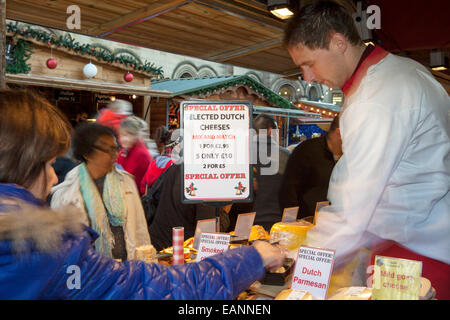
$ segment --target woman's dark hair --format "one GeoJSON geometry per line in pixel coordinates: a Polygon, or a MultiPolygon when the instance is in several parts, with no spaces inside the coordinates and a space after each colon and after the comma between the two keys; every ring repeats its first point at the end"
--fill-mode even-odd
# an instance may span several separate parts
{"type": "Polygon", "coordinates": [[[171,134],[170,133],[165,126],[161,126],[157,128],[154,133],[153,138],[157,144],[159,144],[166,145],[169,141],[170,143],[170,138],[171,134]]]}
{"type": "Polygon", "coordinates": [[[80,124],[75,130],[73,134],[72,141],[72,150],[74,158],[82,162],[86,162],[86,157],[93,153],[95,149],[94,147],[99,139],[104,136],[111,136],[116,138],[115,132],[111,128],[95,123],[89,122],[80,124]]]}
{"type": "Polygon", "coordinates": [[[14,89],[16,90],[0,90],[0,183],[13,183],[27,188],[31,187],[44,169],[46,162],[53,158],[65,153],[68,149],[70,142],[71,125],[62,112],[36,93],[30,91],[14,89]]]}
{"type": "Polygon", "coordinates": [[[155,131],[153,135],[153,138],[156,144],[157,144],[158,150],[160,154],[164,153],[165,145],[166,145],[170,142],[171,134],[167,129],[165,126],[159,126],[155,131]]]}
{"type": "Polygon", "coordinates": [[[360,45],[362,43],[351,13],[347,9],[335,2],[329,1],[320,1],[306,5],[296,14],[289,20],[284,33],[284,43],[289,48],[301,44],[311,49],[328,49],[331,37],[334,32],[343,34],[352,45],[360,45]]]}

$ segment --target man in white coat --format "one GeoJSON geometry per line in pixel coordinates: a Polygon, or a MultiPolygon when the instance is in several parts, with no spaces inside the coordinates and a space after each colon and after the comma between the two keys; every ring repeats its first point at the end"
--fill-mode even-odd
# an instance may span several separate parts
{"type": "Polygon", "coordinates": [[[422,261],[422,276],[430,279],[439,299],[450,299],[450,141],[449,116],[450,100],[447,93],[426,68],[413,60],[391,54],[377,46],[366,47],[362,42],[355,27],[352,16],[335,2],[317,2],[305,6],[290,21],[285,32],[285,43],[292,59],[301,69],[303,77],[308,82],[314,81],[335,88],[342,88],[345,98],[340,117],[343,155],[334,168],[330,181],[328,193],[329,206],[322,208],[317,214],[316,226],[307,233],[307,245],[335,249],[338,264],[345,261],[363,247],[371,248],[375,254],[422,261]]]}

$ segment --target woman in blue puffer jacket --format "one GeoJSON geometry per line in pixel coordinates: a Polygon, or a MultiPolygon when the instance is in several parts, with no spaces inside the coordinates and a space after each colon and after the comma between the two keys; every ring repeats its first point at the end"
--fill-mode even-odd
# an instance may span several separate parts
{"type": "Polygon", "coordinates": [[[29,92],[0,90],[0,299],[232,299],[265,274],[265,268],[279,268],[285,256],[279,249],[264,242],[257,242],[252,246],[230,250],[206,259],[201,262],[169,267],[157,264],[149,264],[139,261],[127,261],[123,263],[102,256],[91,246],[97,236],[93,230],[79,222],[79,213],[72,208],[67,208],[62,212],[56,212],[44,206],[44,201],[57,179],[52,166],[54,159],[67,150],[70,137],[69,124],[60,111],[38,96],[29,92]]]}

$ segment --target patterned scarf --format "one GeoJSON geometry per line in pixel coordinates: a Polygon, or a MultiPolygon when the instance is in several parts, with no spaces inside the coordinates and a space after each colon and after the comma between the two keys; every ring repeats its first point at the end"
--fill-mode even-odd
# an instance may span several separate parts
{"type": "Polygon", "coordinates": [[[84,162],[79,167],[79,179],[81,191],[89,218],[91,222],[91,227],[99,234],[99,238],[95,242],[96,249],[105,256],[112,258],[112,249],[114,245],[114,239],[109,224],[110,223],[114,226],[123,226],[126,221],[126,217],[124,205],[124,201],[122,197],[123,193],[121,189],[120,178],[119,174],[115,168],[105,176],[103,195],[101,196],[94,182],[88,172],[84,162]]]}

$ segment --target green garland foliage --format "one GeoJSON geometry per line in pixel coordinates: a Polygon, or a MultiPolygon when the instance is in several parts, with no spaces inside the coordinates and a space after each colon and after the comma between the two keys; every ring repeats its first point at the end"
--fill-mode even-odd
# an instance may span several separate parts
{"type": "Polygon", "coordinates": [[[24,28],[18,28],[16,24],[8,23],[6,27],[7,32],[14,33],[14,35],[19,35],[25,39],[32,38],[45,44],[68,49],[78,54],[96,57],[99,61],[103,61],[109,64],[114,63],[120,63],[132,69],[147,73],[147,74],[159,76],[163,76],[162,67],[155,67],[154,63],[147,62],[141,63],[136,59],[128,55],[121,55],[115,56],[106,50],[101,48],[95,47],[88,44],[81,44],[77,42],[73,38],[60,36],[58,37],[47,32],[39,30],[35,30],[28,26],[24,28]]]}
{"type": "Polygon", "coordinates": [[[296,109],[294,105],[286,99],[278,95],[267,88],[263,85],[255,81],[247,76],[243,76],[236,79],[233,79],[224,83],[219,84],[215,86],[209,86],[211,87],[201,89],[194,92],[190,92],[189,95],[208,95],[223,88],[227,88],[232,86],[245,85],[266,98],[271,104],[279,106],[283,108],[290,109],[296,109]]]}
{"type": "Polygon", "coordinates": [[[25,73],[29,73],[31,69],[29,63],[28,65],[27,60],[31,57],[32,53],[32,49],[29,42],[21,39],[18,39],[15,43],[15,48],[12,57],[14,61],[6,63],[6,70],[5,68],[6,73],[14,74],[25,73]]]}

